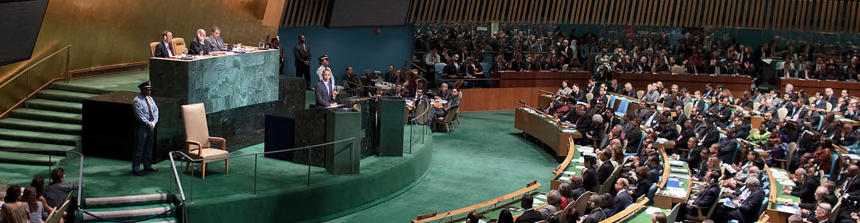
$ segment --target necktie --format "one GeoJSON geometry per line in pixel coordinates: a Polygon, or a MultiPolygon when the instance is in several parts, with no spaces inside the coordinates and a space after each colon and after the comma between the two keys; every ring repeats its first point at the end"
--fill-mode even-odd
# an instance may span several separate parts
{"type": "Polygon", "coordinates": [[[307,52],[307,48],[305,44],[303,42],[302,45],[305,52],[307,52]]]}
{"type": "Polygon", "coordinates": [[[329,93],[329,95],[333,97],[332,92],[332,90],[329,84],[329,82],[325,82],[326,88],[327,93],[329,93]]]}
{"type": "Polygon", "coordinates": [[[154,119],[153,110],[151,104],[151,97],[147,96],[146,98],[147,106],[149,110],[149,119],[150,121],[154,121],[154,119]]]}

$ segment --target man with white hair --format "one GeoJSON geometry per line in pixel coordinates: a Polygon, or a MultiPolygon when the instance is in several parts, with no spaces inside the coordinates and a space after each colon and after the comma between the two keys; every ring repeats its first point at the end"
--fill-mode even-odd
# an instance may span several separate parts
{"type": "Polygon", "coordinates": [[[659,97],[660,93],[657,90],[657,88],[655,84],[649,84],[647,88],[647,91],[643,96],[641,100],[647,102],[656,102],[659,97]]]}
{"type": "Polygon", "coordinates": [[[798,94],[797,93],[793,91],[793,85],[791,84],[786,84],[786,85],[784,89],[784,94],[789,94],[791,98],[792,102],[793,101],[797,100],[798,96],[798,94]]]}
{"type": "Polygon", "coordinates": [[[812,223],[814,218],[814,213],[817,209],[819,204],[827,203],[826,199],[829,194],[829,190],[823,186],[819,186],[815,191],[815,203],[804,203],[802,202],[796,205],[800,208],[800,214],[804,217],[808,218],[812,223]]]}
{"type": "Polygon", "coordinates": [[[628,82],[624,84],[623,95],[634,98],[636,98],[638,97],[636,92],[633,88],[631,83],[628,82]]]}
{"type": "Polygon", "coordinates": [[[729,211],[724,215],[715,216],[715,222],[724,222],[718,218],[725,217],[729,219],[734,219],[741,223],[748,223],[755,222],[758,218],[760,214],[759,211],[764,199],[764,194],[759,179],[755,178],[747,178],[745,184],[750,192],[749,196],[742,202],[735,200],[733,201],[738,207],[729,211]]]}
{"type": "Polygon", "coordinates": [[[824,100],[834,106],[838,104],[838,98],[834,93],[832,88],[825,88],[825,96],[824,100]]]}
{"type": "Polygon", "coordinates": [[[815,202],[815,191],[820,185],[819,181],[813,177],[808,176],[807,171],[803,168],[799,168],[795,170],[795,187],[790,189],[788,186],[783,186],[783,194],[790,194],[799,197],[801,203],[811,203],[815,202]]]}
{"type": "Polygon", "coordinates": [[[831,222],[829,218],[830,213],[832,208],[830,204],[824,203],[820,203],[816,209],[814,213],[814,217],[818,222],[819,223],[829,223],[831,222]]]}

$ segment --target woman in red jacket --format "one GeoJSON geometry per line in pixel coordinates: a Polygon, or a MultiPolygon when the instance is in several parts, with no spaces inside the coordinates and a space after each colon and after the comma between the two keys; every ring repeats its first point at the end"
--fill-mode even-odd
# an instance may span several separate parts
{"type": "Polygon", "coordinates": [[[833,154],[832,149],[832,140],[829,138],[822,137],[822,141],[819,146],[814,153],[813,156],[815,160],[819,165],[819,170],[823,170],[825,174],[829,174],[831,165],[831,155],[833,154]]]}

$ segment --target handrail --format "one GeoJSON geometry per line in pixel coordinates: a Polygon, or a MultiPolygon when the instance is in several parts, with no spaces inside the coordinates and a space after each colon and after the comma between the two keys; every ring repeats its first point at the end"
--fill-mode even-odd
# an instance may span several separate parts
{"type": "Polygon", "coordinates": [[[420,65],[416,64],[412,61],[408,59],[405,59],[406,61],[412,65],[413,65],[413,67],[418,69],[425,73],[427,73],[427,70],[423,69],[420,65]]]}
{"type": "Polygon", "coordinates": [[[541,183],[535,183],[513,192],[476,204],[469,206],[446,212],[438,214],[435,216],[418,220],[419,219],[414,219],[410,222],[416,223],[429,222],[443,219],[450,216],[454,216],[476,210],[480,208],[496,204],[509,199],[512,199],[535,190],[540,187],[541,183]]]}
{"type": "MultiPolygon", "coordinates": [[[[12,77],[8,79],[5,83],[0,84],[0,88],[4,87],[6,85],[21,75],[25,73],[37,65],[41,64],[43,62],[49,58],[53,57],[54,56],[60,52],[66,49],[71,47],[71,45],[67,45],[51,54],[40,60],[23,70],[18,73],[12,77]]],[[[71,77],[67,75],[67,79],[71,80],[71,77]]],[[[68,63],[67,66],[66,72],[68,75],[68,63]]]]}
{"type": "Polygon", "coordinates": [[[27,85],[27,96],[23,98],[13,105],[8,108],[0,114],[0,117],[5,117],[13,110],[18,107],[32,97],[37,92],[54,82],[60,80],[64,79],[67,81],[71,80],[71,74],[69,71],[69,64],[70,50],[71,44],[64,47],[41,59],[8,79],[0,85],[0,90],[4,87],[15,80],[22,75],[26,73],[28,74],[27,85]],[[40,64],[48,59],[53,57],[58,54],[66,49],[67,51],[66,64],[64,77],[58,77],[50,80],[32,92],[30,92],[29,83],[29,71],[35,66],[40,64]]]}
{"type": "MultiPolygon", "coordinates": [[[[278,153],[288,152],[308,149],[309,150],[317,147],[334,144],[347,141],[352,141],[353,144],[356,137],[351,137],[349,138],[341,139],[335,141],[295,148],[264,152],[231,156],[226,157],[225,159],[255,156],[278,153]]],[[[173,172],[174,177],[173,177],[179,190],[181,198],[183,203],[187,200],[178,173],[175,162],[174,155],[178,154],[182,156],[192,162],[197,161],[202,161],[205,159],[196,159],[192,158],[185,153],[181,151],[172,151],[168,153],[171,164],[171,168],[173,172]]],[[[311,164],[309,159],[308,161],[308,169],[309,167],[308,181],[310,184],[310,172],[311,164]]],[[[254,189],[256,194],[256,162],[255,165],[255,187],[254,189]]]]}
{"type": "MultiPolygon", "coordinates": [[[[81,201],[83,200],[81,196],[82,196],[83,179],[83,174],[84,156],[82,153],[75,151],[63,151],[66,153],[70,153],[75,154],[79,156],[79,172],[77,199],[77,206],[79,211],[82,210],[81,201]]],[[[9,152],[32,152],[36,151],[51,152],[58,152],[53,150],[47,150],[35,148],[33,149],[10,149],[0,148],[0,151],[9,152]]],[[[52,171],[51,167],[53,166],[51,162],[51,157],[54,155],[48,154],[49,158],[49,171],[52,171]]]]}

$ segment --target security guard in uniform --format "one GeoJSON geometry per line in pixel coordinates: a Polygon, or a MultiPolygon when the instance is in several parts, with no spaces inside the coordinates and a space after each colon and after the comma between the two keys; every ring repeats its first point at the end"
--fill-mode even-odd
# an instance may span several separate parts
{"type": "Polygon", "coordinates": [[[132,174],[139,176],[143,176],[139,168],[142,159],[145,171],[157,171],[157,169],[152,167],[153,159],[154,130],[159,118],[158,108],[151,96],[152,87],[150,82],[148,81],[138,85],[141,93],[133,99],[133,107],[136,119],[136,141],[133,156],[133,161],[132,174]]]}
{"type": "MultiPolygon", "coordinates": [[[[329,63],[327,55],[322,55],[318,60],[321,66],[317,69],[316,73],[318,76],[318,80],[323,80],[323,79],[322,75],[324,70],[329,70],[330,73],[332,71],[330,67],[329,68],[329,63]]],[[[331,83],[333,86],[336,85],[335,80],[337,78],[332,77],[331,83]]]]}

